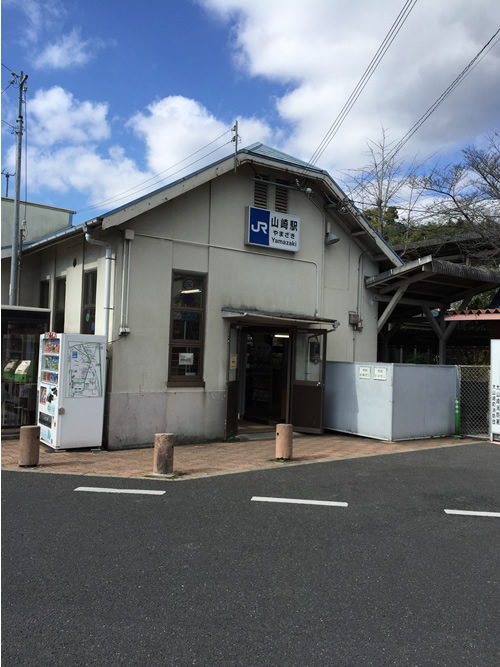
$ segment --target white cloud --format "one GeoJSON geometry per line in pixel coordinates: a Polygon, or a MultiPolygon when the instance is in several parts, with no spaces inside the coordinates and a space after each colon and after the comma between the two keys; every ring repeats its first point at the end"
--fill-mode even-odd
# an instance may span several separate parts
{"type": "Polygon", "coordinates": [[[75,28],[68,34],[63,36],[56,42],[48,45],[37,58],[34,64],[37,69],[41,69],[47,67],[55,69],[68,69],[72,67],[84,65],[92,59],[100,45],[94,40],[83,40],[80,35],[80,31],[75,28]]]}
{"type": "Polygon", "coordinates": [[[72,94],[60,87],[56,86],[48,90],[39,89],[30,102],[30,140],[40,146],[51,146],[58,143],[67,143],[76,144],[105,139],[109,137],[110,131],[106,118],[108,109],[107,104],[88,101],[79,102],[72,94]]]}
{"type": "MultiPolygon", "coordinates": [[[[29,185],[31,194],[48,189],[62,194],[73,190],[85,193],[88,205],[107,200],[103,207],[110,209],[139,195],[132,194],[138,184],[150,178],[151,174],[142,172],[132,160],[126,157],[122,148],[115,145],[109,149],[106,156],[101,156],[95,146],[69,146],[48,149],[35,146],[28,147],[28,170],[30,181],[29,185]],[[125,193],[125,199],[116,199],[121,193],[125,193]]],[[[14,158],[14,149],[11,149],[8,159],[9,164],[14,158]]]]}
{"type": "MultiPolygon", "coordinates": [[[[88,205],[103,202],[101,208],[108,210],[127,202],[180,177],[180,172],[189,173],[230,154],[232,150],[230,126],[218,120],[196,101],[179,96],[168,97],[151,104],[145,112],[135,114],[127,124],[146,146],[146,171],[126,156],[124,148],[115,144],[104,150],[100,142],[109,138],[109,127],[107,121],[107,105],[88,101],[80,102],[62,88],[56,87],[46,91],[38,90],[30,104],[30,142],[27,155],[30,190],[32,194],[48,189],[62,194],[74,190],[85,194],[88,205]]],[[[272,130],[259,119],[239,119],[243,129],[245,144],[269,139],[272,130]]],[[[7,155],[6,164],[14,165],[14,146],[7,155]]]]}
{"type": "MultiPolygon", "coordinates": [[[[363,74],[402,8],[400,0],[387,0],[382,4],[364,0],[354,4],[345,0],[313,0],[305,4],[302,0],[252,0],[199,0],[204,7],[231,25],[235,63],[250,77],[261,77],[286,84],[289,90],[275,102],[278,113],[289,128],[288,139],[280,148],[308,160],[324,137],[363,74]]],[[[319,163],[333,173],[339,168],[353,165],[353,156],[360,156],[365,147],[367,138],[379,139],[381,126],[387,127],[392,140],[402,137],[446,89],[491,37],[500,22],[500,5],[489,0],[478,0],[474,3],[464,0],[421,0],[415,7],[319,163]]],[[[497,45],[421,128],[407,147],[409,155],[418,152],[423,157],[438,150],[451,151],[475,140],[489,123],[491,130],[497,123],[500,89],[498,82],[500,67],[500,50],[497,45]]]]}
{"type": "Polygon", "coordinates": [[[57,26],[66,14],[66,9],[63,2],[56,0],[3,0],[1,4],[5,7],[13,7],[25,14],[26,20],[19,24],[19,29],[25,40],[29,43],[38,41],[44,30],[57,26]]]}
{"type": "MultiPolygon", "coordinates": [[[[194,100],[179,96],[169,96],[149,105],[146,111],[135,114],[130,120],[128,124],[133,130],[146,144],[148,165],[153,172],[159,173],[177,164],[175,171],[188,166],[196,160],[196,166],[192,166],[191,171],[228,154],[231,150],[230,146],[232,135],[227,124],[217,119],[202,105],[194,100]],[[218,147],[222,148],[217,153],[211,152],[218,147]],[[206,148],[198,153],[199,149],[205,146],[206,148]]],[[[271,137],[271,129],[263,122],[256,119],[243,119],[241,123],[245,145],[271,137]]],[[[175,174],[173,169],[169,175],[175,174]]]]}

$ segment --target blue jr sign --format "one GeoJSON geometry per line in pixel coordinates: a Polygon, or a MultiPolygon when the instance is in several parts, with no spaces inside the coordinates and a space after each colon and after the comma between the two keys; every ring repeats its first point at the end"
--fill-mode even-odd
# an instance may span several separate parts
{"type": "Polygon", "coordinates": [[[246,243],[251,245],[255,245],[292,252],[298,252],[300,244],[300,218],[292,215],[253,207],[249,207],[248,232],[246,243]]]}

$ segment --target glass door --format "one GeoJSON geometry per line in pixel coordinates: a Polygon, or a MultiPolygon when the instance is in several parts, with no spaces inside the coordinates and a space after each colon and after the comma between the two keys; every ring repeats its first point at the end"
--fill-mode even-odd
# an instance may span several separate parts
{"type": "Polygon", "coordinates": [[[291,393],[291,408],[290,421],[295,431],[318,434],[323,433],[323,417],[326,356],[326,331],[306,330],[296,330],[294,334],[291,393]]]}

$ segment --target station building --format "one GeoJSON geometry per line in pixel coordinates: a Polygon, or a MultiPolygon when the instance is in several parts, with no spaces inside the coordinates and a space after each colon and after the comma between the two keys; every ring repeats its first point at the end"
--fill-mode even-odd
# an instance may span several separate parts
{"type": "MultiPolygon", "coordinates": [[[[24,245],[22,258],[21,303],[32,308],[40,305],[40,290],[46,290],[51,305],[59,294],[57,311],[52,309],[51,328],[67,333],[96,333],[108,335],[108,351],[104,445],[113,450],[152,444],[155,433],[172,432],[180,442],[233,437],[250,424],[292,423],[296,431],[322,433],[326,360],[377,362],[378,304],[364,281],[402,266],[402,260],[375,231],[326,172],[263,145],[255,144],[176,182],[81,225],[66,228],[24,245]]],[[[8,280],[2,283],[2,303],[7,303],[8,280]]]]}

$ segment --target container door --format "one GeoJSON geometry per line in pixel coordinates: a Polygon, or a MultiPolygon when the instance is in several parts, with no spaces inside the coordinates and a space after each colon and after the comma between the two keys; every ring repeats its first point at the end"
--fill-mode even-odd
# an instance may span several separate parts
{"type": "Polygon", "coordinates": [[[307,331],[297,330],[294,334],[293,356],[292,361],[291,406],[290,422],[295,431],[318,434],[322,434],[324,427],[324,398],[326,359],[326,331],[307,331]]]}
{"type": "Polygon", "coordinates": [[[238,431],[238,415],[239,393],[239,374],[238,369],[240,361],[238,357],[239,344],[239,330],[235,326],[231,326],[228,338],[227,380],[226,385],[226,404],[225,427],[225,438],[226,440],[236,436],[238,431]]]}

